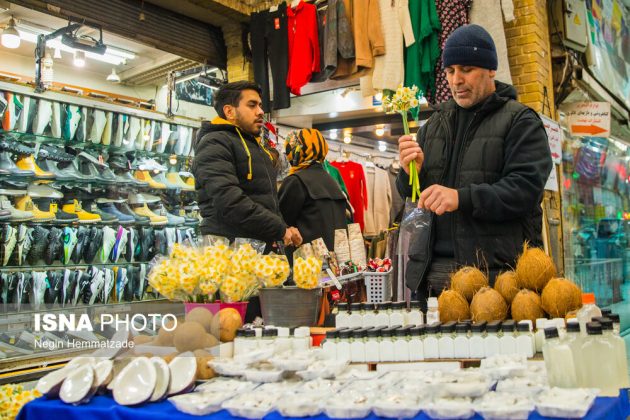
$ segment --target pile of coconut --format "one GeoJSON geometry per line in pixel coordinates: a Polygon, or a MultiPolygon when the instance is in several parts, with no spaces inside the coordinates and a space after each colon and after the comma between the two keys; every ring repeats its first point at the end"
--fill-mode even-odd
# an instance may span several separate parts
{"type": "Polygon", "coordinates": [[[185,318],[172,331],[168,331],[172,326],[167,325],[159,331],[156,337],[138,335],[133,338],[135,345],[146,349],[152,346],[173,347],[175,351],[163,357],[156,357],[149,352],[144,352],[134,357],[121,357],[114,360],[103,357],[75,357],[64,367],[41,378],[36,389],[49,398],[58,398],[69,404],[80,404],[88,402],[96,393],[105,393],[110,390],[115,401],[122,405],[135,405],[150,401],[158,401],[166,397],[190,391],[198,379],[209,379],[217,376],[209,364],[214,357],[207,351],[221,342],[233,341],[237,331],[242,325],[241,315],[235,309],[229,308],[222,309],[215,315],[205,308],[197,307],[186,314],[185,318]]]}
{"type": "Polygon", "coordinates": [[[450,289],[443,291],[438,299],[440,318],[440,322],[471,320],[475,322],[504,320],[510,316],[514,321],[531,320],[534,325],[536,319],[548,316],[552,318],[564,318],[570,312],[575,311],[581,307],[581,289],[569,279],[556,277],[557,271],[552,259],[541,248],[534,248],[524,244],[523,254],[518,258],[515,270],[501,273],[496,279],[494,288],[489,287],[487,275],[475,267],[466,266],[452,274],[450,289]]]}

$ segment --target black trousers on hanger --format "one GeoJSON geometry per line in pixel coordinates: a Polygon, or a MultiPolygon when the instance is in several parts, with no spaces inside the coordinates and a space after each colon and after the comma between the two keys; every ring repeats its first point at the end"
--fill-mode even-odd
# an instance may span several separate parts
{"type": "Polygon", "coordinates": [[[288,29],[287,4],[283,2],[275,12],[264,11],[259,13],[253,13],[251,17],[251,41],[255,80],[261,87],[263,91],[263,107],[266,112],[290,107],[290,92],[286,83],[288,71],[288,29]],[[268,63],[270,64],[273,83],[273,103],[270,98],[269,73],[268,63]]]}

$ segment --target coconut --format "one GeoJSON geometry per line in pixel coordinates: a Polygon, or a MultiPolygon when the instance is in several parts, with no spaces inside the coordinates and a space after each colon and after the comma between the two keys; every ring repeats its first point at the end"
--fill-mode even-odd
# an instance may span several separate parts
{"type": "Polygon", "coordinates": [[[444,290],[440,295],[438,299],[438,305],[441,322],[458,321],[464,320],[470,318],[470,312],[468,302],[460,293],[454,290],[444,290]]]}
{"type": "Polygon", "coordinates": [[[208,333],[211,331],[211,324],[213,317],[213,313],[206,308],[202,307],[196,307],[186,314],[185,319],[186,322],[192,321],[200,323],[205,328],[208,333]]]}
{"type": "Polygon", "coordinates": [[[169,386],[170,382],[170,370],[167,362],[163,359],[159,357],[154,357],[150,359],[156,371],[156,384],[150,399],[152,402],[161,400],[165,396],[168,391],[169,386]]]}
{"type": "Polygon", "coordinates": [[[514,271],[506,271],[497,276],[494,287],[494,289],[498,291],[504,299],[508,305],[512,303],[512,301],[516,295],[519,291],[517,275],[514,271]]]}
{"type": "Polygon", "coordinates": [[[552,278],[556,276],[556,268],[552,259],[541,248],[531,248],[525,243],[523,253],[519,258],[516,267],[516,271],[518,282],[520,288],[526,288],[538,292],[542,291],[546,285],[552,278]]]}
{"type": "Polygon", "coordinates": [[[167,355],[163,356],[162,357],[167,364],[171,362],[173,359],[179,355],[179,352],[174,352],[167,355]]]}
{"type": "Polygon", "coordinates": [[[171,380],[169,385],[168,394],[170,396],[191,391],[194,387],[196,378],[197,364],[196,359],[192,352],[186,352],[177,356],[169,363],[169,367],[171,380]]]}
{"type": "Polygon", "coordinates": [[[146,335],[138,335],[133,338],[133,341],[136,346],[137,345],[147,344],[153,340],[153,337],[146,335]]]}
{"type": "Polygon", "coordinates": [[[192,351],[204,347],[206,336],[206,332],[203,326],[197,322],[191,322],[186,322],[178,327],[175,331],[174,339],[173,341],[177,351],[181,352],[192,351]]]}
{"type": "MultiPolygon", "coordinates": [[[[156,339],[155,340],[155,344],[161,346],[165,346],[172,347],[174,344],[173,340],[174,338],[175,332],[177,328],[168,332],[167,327],[169,330],[173,328],[174,321],[168,321],[164,325],[159,331],[156,339]]],[[[178,322],[176,325],[178,327],[182,324],[178,322]]]]}
{"type": "Polygon", "coordinates": [[[451,276],[451,289],[452,289],[460,293],[470,302],[476,292],[483,287],[488,285],[488,280],[485,274],[475,267],[465,266],[451,276]]]}
{"type": "Polygon", "coordinates": [[[218,314],[212,318],[211,333],[222,342],[230,342],[234,340],[237,331],[242,325],[242,320],[239,312],[233,308],[224,308],[219,311],[218,314]]]}
{"type": "Polygon", "coordinates": [[[473,321],[478,322],[485,321],[489,322],[497,320],[504,320],[507,315],[507,305],[500,293],[493,289],[488,287],[484,287],[475,294],[472,300],[470,307],[473,321]]]}
{"type": "Polygon", "coordinates": [[[524,289],[518,292],[512,301],[511,310],[512,318],[518,322],[524,320],[531,320],[534,326],[537,318],[544,318],[544,313],[540,296],[536,293],[528,289],[524,289]]]}
{"type": "Polygon", "coordinates": [[[211,334],[206,334],[204,338],[203,348],[209,348],[214,347],[220,344],[219,340],[214,336],[211,334]]]}
{"type": "Polygon", "coordinates": [[[214,358],[210,355],[197,355],[197,352],[195,352],[196,363],[197,365],[196,373],[197,379],[203,379],[205,380],[210,379],[216,376],[216,374],[213,369],[209,366],[209,362],[214,358]]]}
{"type": "Polygon", "coordinates": [[[571,281],[564,278],[552,278],[545,287],[541,295],[542,301],[542,307],[552,318],[564,318],[567,313],[581,308],[581,289],[571,281]]]}

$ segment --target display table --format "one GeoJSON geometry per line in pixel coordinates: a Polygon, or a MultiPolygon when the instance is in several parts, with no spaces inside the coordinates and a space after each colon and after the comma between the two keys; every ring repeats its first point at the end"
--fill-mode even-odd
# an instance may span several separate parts
{"type": "MultiPolygon", "coordinates": [[[[92,399],[89,404],[77,406],[68,405],[58,400],[48,400],[44,398],[37,399],[24,406],[18,415],[17,420],[32,420],[53,419],[76,420],[106,419],[125,420],[189,420],[203,418],[217,420],[235,418],[225,410],[206,416],[192,416],[177,411],[173,405],[167,401],[147,404],[136,407],[126,407],[116,404],[110,396],[97,396],[92,399]]],[[[630,403],[627,390],[618,397],[598,397],[585,419],[608,419],[613,420],[624,419],[630,415],[630,403]]],[[[269,420],[283,418],[279,413],[273,412],[264,418],[269,420]]],[[[544,419],[535,412],[530,415],[530,419],[544,419]]],[[[420,413],[415,419],[430,419],[424,413],[420,413]]],[[[311,419],[327,419],[325,414],[311,419]]],[[[376,415],[371,415],[368,419],[378,419],[376,415]]],[[[474,419],[481,419],[480,415],[475,415],[474,419]]]]}

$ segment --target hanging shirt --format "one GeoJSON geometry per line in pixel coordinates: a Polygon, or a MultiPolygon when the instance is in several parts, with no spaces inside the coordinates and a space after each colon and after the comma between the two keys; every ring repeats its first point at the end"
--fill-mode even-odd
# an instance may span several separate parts
{"type": "Polygon", "coordinates": [[[344,181],[338,169],[330,164],[328,161],[324,161],[322,165],[323,167],[326,171],[339,185],[343,193],[344,192],[348,196],[348,192],[344,181]]]}
{"type": "Polygon", "coordinates": [[[364,213],[368,208],[368,196],[366,179],[364,170],[362,165],[358,163],[350,161],[344,162],[339,162],[335,161],[330,164],[337,168],[341,174],[349,194],[351,204],[355,212],[354,217],[355,222],[360,224],[361,230],[364,230],[364,213]]]}
{"type": "MultiPolygon", "coordinates": [[[[469,12],[472,4],[472,0],[435,0],[436,7],[442,28],[440,35],[440,47],[443,51],[447,39],[455,30],[461,26],[469,23],[469,12]]],[[[436,83],[436,87],[435,94],[427,94],[426,97],[429,103],[436,104],[449,100],[452,96],[442,65],[441,55],[435,67],[436,83]]]]}
{"type": "Polygon", "coordinates": [[[409,10],[411,18],[415,41],[417,41],[407,48],[405,52],[405,86],[410,87],[416,85],[424,96],[429,92],[434,93],[435,89],[436,65],[441,52],[439,45],[439,39],[441,27],[434,0],[409,0],[409,10]]]}
{"type": "Polygon", "coordinates": [[[387,171],[372,164],[366,164],[365,168],[368,194],[368,207],[365,216],[365,225],[364,236],[375,236],[386,230],[389,226],[390,215],[392,200],[391,188],[387,171]]]}
{"type": "Polygon", "coordinates": [[[294,8],[287,8],[288,24],[289,68],[287,78],[287,85],[292,93],[296,95],[301,95],[301,88],[310,81],[313,73],[320,71],[320,51],[318,35],[318,30],[317,11],[314,5],[305,3],[302,1],[294,8]]]}

